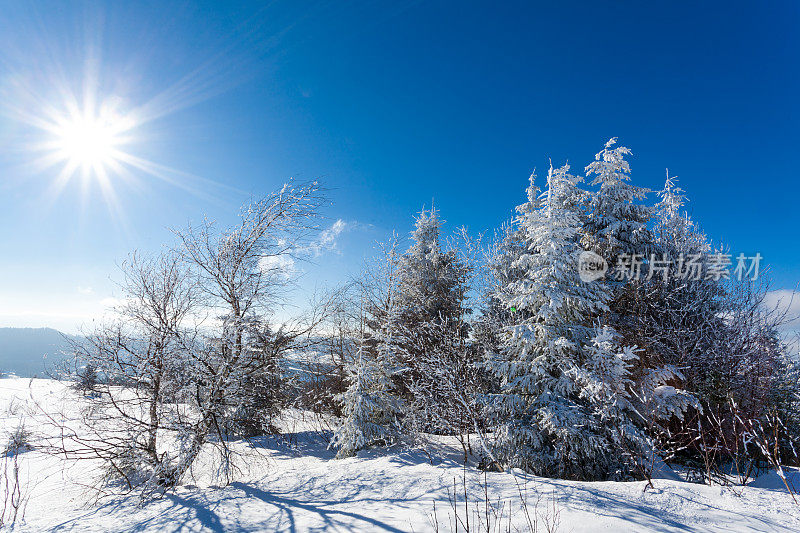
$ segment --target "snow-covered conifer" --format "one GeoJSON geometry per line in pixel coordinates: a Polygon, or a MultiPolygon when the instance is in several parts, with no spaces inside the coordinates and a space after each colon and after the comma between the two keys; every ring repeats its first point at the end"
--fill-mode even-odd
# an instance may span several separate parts
{"type": "Polygon", "coordinates": [[[392,386],[391,379],[387,372],[385,344],[380,343],[377,352],[368,350],[365,346],[364,339],[360,339],[356,359],[349,368],[349,388],[337,398],[342,404],[343,421],[335,432],[331,445],[338,448],[337,458],[353,456],[356,451],[375,444],[388,444],[394,441],[397,436],[397,399],[391,394],[392,386]]]}
{"type": "Polygon", "coordinates": [[[598,424],[598,430],[605,438],[609,453],[602,457],[598,457],[596,477],[615,473],[619,476],[638,474],[646,467],[641,459],[647,456],[650,449],[650,442],[644,431],[636,424],[642,422],[631,400],[631,388],[633,384],[631,377],[631,368],[638,358],[636,346],[619,346],[619,335],[609,326],[597,326],[592,337],[584,349],[584,362],[577,371],[578,379],[582,386],[581,396],[587,401],[598,424]]]}
{"type": "Polygon", "coordinates": [[[397,438],[402,402],[398,396],[394,381],[402,368],[398,355],[401,351],[397,341],[397,288],[399,255],[397,238],[393,235],[388,242],[381,245],[379,253],[375,260],[363,273],[356,285],[360,295],[358,315],[359,330],[355,339],[358,347],[355,356],[346,369],[348,386],[345,392],[336,397],[342,407],[342,420],[334,435],[331,446],[339,448],[338,457],[346,457],[367,446],[379,444],[389,444],[397,438]]]}
{"type": "Polygon", "coordinates": [[[466,305],[470,266],[464,262],[454,250],[445,249],[440,242],[442,222],[436,209],[423,210],[416,219],[415,228],[411,235],[413,245],[399,259],[397,284],[395,333],[400,339],[395,361],[399,368],[394,381],[397,393],[409,405],[414,401],[415,389],[428,390],[427,381],[435,378],[422,370],[420,359],[429,356],[429,351],[456,356],[453,350],[439,348],[464,340],[469,332],[466,317],[472,312],[466,305]],[[433,335],[420,344],[415,329],[427,331],[433,335]]]}
{"type": "Polygon", "coordinates": [[[628,303],[634,302],[635,313],[629,312],[627,337],[635,341],[647,342],[648,349],[640,355],[642,364],[636,373],[636,392],[642,412],[656,420],[667,421],[673,417],[682,418],[687,410],[698,403],[696,398],[684,390],[687,378],[679,368],[689,369],[712,353],[722,331],[720,318],[721,288],[717,283],[707,279],[701,270],[698,277],[686,270],[691,261],[702,262],[702,256],[712,249],[706,237],[683,210],[686,200],[684,192],[667,172],[664,188],[658,194],[660,201],[655,205],[656,215],[653,233],[653,250],[657,250],[660,260],[668,262],[669,270],[666,276],[654,276],[638,290],[638,296],[625,298],[628,303]]]}
{"type": "Polygon", "coordinates": [[[398,278],[397,306],[400,319],[408,323],[459,318],[469,311],[463,307],[467,288],[466,281],[470,268],[462,262],[453,250],[445,250],[440,242],[442,221],[434,208],[429,211],[423,210],[416,219],[415,228],[411,235],[412,243],[411,248],[400,258],[398,278]]]}
{"type": "Polygon", "coordinates": [[[649,190],[631,184],[630,165],[624,158],[632,152],[624,146],[613,147],[618,142],[616,137],[609,140],[602,151],[595,155],[595,160],[584,169],[588,179],[594,175],[590,185],[599,185],[599,190],[591,195],[583,242],[585,248],[599,254],[613,267],[616,263],[619,254],[646,254],[650,251],[646,247],[650,240],[647,225],[653,214],[653,208],[636,202],[644,199],[649,190]]]}
{"type": "Polygon", "coordinates": [[[502,330],[513,323],[520,315],[515,316],[506,306],[504,302],[509,296],[508,292],[513,284],[524,276],[524,270],[519,267],[519,258],[528,252],[530,245],[529,239],[524,228],[528,226],[528,218],[538,216],[537,211],[540,205],[540,190],[536,183],[536,176],[535,172],[530,175],[526,202],[516,207],[516,216],[511,220],[503,224],[496,232],[485,259],[488,270],[488,281],[485,293],[481,295],[482,301],[481,315],[473,323],[473,336],[486,361],[495,358],[499,351],[502,330]]]}
{"type": "MultiPolygon", "coordinates": [[[[683,311],[694,308],[698,313],[698,332],[702,329],[700,323],[713,322],[715,313],[704,307],[711,303],[705,280],[693,285],[699,292],[688,287],[695,282],[681,279],[676,268],[695,255],[709,251],[705,238],[681,209],[685,201],[682,191],[668,175],[664,190],[659,193],[660,201],[654,208],[635,203],[645,197],[648,190],[630,184],[630,167],[623,157],[631,152],[625,147],[611,148],[617,141],[613,137],[585,170],[597,176],[592,183],[601,187],[592,197],[584,244],[604,256],[612,268],[621,254],[638,254],[645,264],[638,278],[615,284],[607,278],[600,282],[607,285],[611,295],[606,323],[619,333],[626,344],[643,346],[631,368],[633,399],[650,429],[674,416],[681,417],[696,400],[680,388],[684,377],[678,369],[680,363],[674,354],[696,349],[687,345],[678,350],[659,345],[658,339],[667,338],[677,339],[676,333],[682,330],[681,322],[695,315],[683,311]],[[666,275],[646,272],[645,268],[655,269],[653,261],[658,261],[661,267],[669,269],[666,275]],[[653,229],[647,229],[647,222],[655,218],[653,229]],[[675,394],[660,394],[671,387],[675,394]]],[[[701,347],[703,340],[695,338],[689,342],[701,347]]],[[[681,344],[695,336],[680,337],[681,344]]]]}
{"type": "Polygon", "coordinates": [[[668,171],[663,189],[657,193],[661,200],[655,205],[656,221],[654,230],[655,236],[655,241],[661,252],[666,254],[675,261],[682,254],[703,254],[712,251],[706,237],[697,227],[684,210],[686,199],[684,192],[678,185],[675,177],[671,177],[668,171]]]}
{"type": "Polygon", "coordinates": [[[508,466],[524,468],[539,474],[578,478],[591,476],[598,456],[607,453],[590,409],[582,399],[578,371],[582,362],[582,348],[589,338],[591,319],[607,308],[608,295],[603,284],[581,282],[578,272],[579,241],[585,193],[576,186],[580,179],[568,173],[569,165],[548,172],[548,190],[542,195],[542,204],[525,214],[520,228],[526,235],[528,249],[514,263],[524,274],[509,286],[507,293],[501,293],[505,305],[517,318],[507,329],[499,356],[489,363],[491,371],[500,381],[500,392],[489,399],[489,411],[498,424],[496,448],[498,459],[508,466]]]}

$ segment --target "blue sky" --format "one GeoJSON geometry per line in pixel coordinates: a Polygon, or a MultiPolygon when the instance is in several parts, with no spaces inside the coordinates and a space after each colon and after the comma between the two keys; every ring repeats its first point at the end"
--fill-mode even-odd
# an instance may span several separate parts
{"type": "Polygon", "coordinates": [[[797,205],[800,189],[794,158],[800,145],[800,35],[800,4],[793,2],[544,2],[492,3],[451,2],[203,3],[81,3],[0,1],[0,314],[0,325],[51,326],[73,331],[118,295],[116,267],[132,249],[151,251],[172,240],[169,229],[206,216],[230,223],[243,201],[275,189],[289,177],[321,180],[331,191],[327,223],[346,222],[334,246],[304,268],[303,286],[338,282],[357,270],[374,242],[393,230],[408,232],[415,212],[434,201],[451,229],[464,224],[476,233],[496,227],[521,200],[530,170],[567,160],[581,170],[611,135],[633,150],[633,179],[642,186],[660,189],[667,166],[690,196],[689,210],[713,239],[749,256],[759,251],[771,266],[775,288],[790,289],[800,282],[797,205]],[[117,198],[112,204],[98,180],[72,177],[55,193],[53,187],[62,165],[41,168],[43,132],[30,123],[45,112],[56,113],[70,95],[80,99],[88,87],[140,121],[126,133],[125,152],[159,165],[158,177],[135,167],[104,182],[117,198]]]}

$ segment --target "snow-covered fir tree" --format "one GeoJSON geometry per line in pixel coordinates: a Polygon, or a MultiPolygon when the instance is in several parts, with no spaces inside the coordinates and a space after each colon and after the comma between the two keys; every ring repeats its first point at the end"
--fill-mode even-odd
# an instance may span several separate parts
{"type": "Polygon", "coordinates": [[[402,402],[396,392],[393,378],[402,368],[398,367],[397,322],[397,310],[396,301],[399,257],[397,237],[393,235],[388,241],[380,246],[380,251],[373,264],[367,267],[356,285],[359,293],[358,314],[357,352],[351,363],[346,367],[348,388],[336,398],[342,407],[342,418],[330,445],[339,449],[337,457],[349,457],[360,449],[377,444],[391,444],[399,435],[399,421],[402,414],[402,402]]]}
{"type": "Polygon", "coordinates": [[[539,210],[541,206],[541,191],[536,182],[536,175],[534,171],[529,178],[529,184],[526,190],[527,201],[516,207],[517,215],[512,224],[507,227],[497,251],[491,258],[491,267],[494,274],[495,284],[495,293],[493,297],[497,298],[497,294],[510,288],[512,284],[524,278],[525,271],[518,259],[531,252],[532,238],[528,229],[536,224],[540,215],[539,210]]]}
{"type": "Polygon", "coordinates": [[[780,354],[783,349],[775,326],[780,320],[764,304],[767,285],[747,279],[716,279],[707,272],[708,254],[718,252],[683,209],[686,199],[675,178],[668,175],[657,206],[657,220],[654,230],[656,247],[672,262],[668,279],[655,278],[647,283],[636,318],[638,334],[647,339],[650,370],[636,381],[642,396],[649,399],[653,407],[643,406],[642,412],[652,411],[663,418],[681,417],[688,408],[697,408],[695,423],[688,433],[703,427],[703,440],[707,443],[722,439],[716,444],[726,449],[737,420],[758,420],[771,400],[766,400],[785,367],[780,354]]]}
{"type": "Polygon", "coordinates": [[[620,306],[622,312],[627,313],[627,327],[626,336],[630,342],[646,342],[648,348],[640,353],[640,364],[635,374],[635,388],[640,412],[658,422],[668,422],[672,417],[682,418],[689,408],[697,405],[697,399],[685,390],[686,377],[680,369],[691,367],[691,361],[701,359],[712,351],[721,325],[719,316],[720,288],[705,278],[703,271],[698,277],[688,270],[692,261],[702,262],[702,255],[712,250],[705,236],[683,210],[687,198],[668,172],[664,187],[658,194],[660,200],[655,207],[655,222],[651,249],[668,270],[666,276],[654,275],[640,286],[628,291],[624,299],[628,307],[620,306]]]}
{"type": "Polygon", "coordinates": [[[516,215],[511,221],[504,223],[496,233],[485,259],[488,270],[488,282],[482,295],[481,315],[474,321],[472,334],[478,347],[486,360],[493,358],[499,351],[501,333],[504,327],[510,325],[515,317],[504,303],[512,283],[519,281],[524,274],[518,263],[519,258],[528,252],[530,243],[525,228],[529,217],[536,216],[540,203],[540,190],[536,183],[536,176],[535,172],[530,175],[527,191],[527,202],[516,207],[516,215]]]}
{"type": "Polygon", "coordinates": [[[340,397],[343,407],[343,422],[331,444],[340,448],[340,455],[348,455],[365,446],[390,442],[398,436],[397,421],[402,421],[404,431],[457,432],[457,428],[465,425],[460,419],[467,390],[474,388],[475,376],[472,351],[467,342],[469,310],[465,305],[470,268],[454,250],[444,250],[440,242],[442,222],[436,210],[422,211],[417,218],[409,250],[400,256],[393,251],[380,266],[386,270],[371,280],[369,285],[380,286],[376,292],[385,295],[366,304],[365,329],[363,345],[351,369],[348,390],[340,397]],[[460,396],[450,398],[436,391],[445,373],[452,392],[461,384],[460,396]]]}
{"type": "Polygon", "coordinates": [[[608,462],[597,464],[602,470],[598,473],[617,477],[646,474],[651,465],[646,460],[650,455],[651,441],[641,427],[641,419],[632,400],[631,389],[633,385],[631,370],[638,358],[636,346],[619,346],[620,336],[611,327],[597,325],[590,341],[584,348],[584,361],[581,367],[576,370],[582,389],[581,396],[588,402],[594,416],[599,422],[599,429],[613,453],[602,457],[608,462]]]}
{"type": "Polygon", "coordinates": [[[712,249],[706,237],[699,229],[684,210],[687,199],[683,190],[677,184],[676,178],[670,176],[668,169],[663,189],[658,192],[659,200],[655,207],[655,218],[654,239],[661,253],[665,253],[671,259],[677,261],[680,255],[709,253],[712,249]]]}
{"type": "Polygon", "coordinates": [[[442,221],[436,208],[429,211],[422,210],[415,221],[415,229],[411,232],[412,245],[400,260],[398,274],[397,306],[400,319],[410,323],[432,320],[445,320],[463,317],[471,311],[463,306],[467,289],[466,283],[469,269],[453,250],[445,250],[440,242],[442,221]]]}
{"type": "Polygon", "coordinates": [[[338,448],[337,457],[342,458],[352,456],[359,450],[375,444],[390,444],[398,437],[398,412],[397,399],[392,393],[391,378],[387,371],[390,365],[384,360],[387,355],[386,344],[379,342],[377,351],[367,349],[363,337],[360,341],[356,359],[348,369],[349,375],[349,388],[337,398],[342,403],[342,424],[335,430],[331,446],[338,448]]]}
{"type": "MultiPolygon", "coordinates": [[[[668,420],[673,415],[681,416],[693,400],[681,390],[673,388],[676,394],[666,394],[667,387],[677,386],[683,378],[676,364],[653,352],[651,339],[643,338],[641,318],[644,314],[642,308],[649,306],[652,299],[647,295],[660,289],[664,276],[655,272],[655,262],[673,257],[677,260],[679,251],[689,253],[688,245],[697,243],[691,222],[679,212],[683,200],[682,193],[669,179],[664,191],[660,192],[661,202],[654,207],[640,203],[650,190],[632,184],[630,164],[624,158],[632,153],[624,146],[615,146],[618,140],[612,137],[585,170],[587,175],[599,189],[592,194],[582,242],[585,247],[603,256],[612,270],[608,276],[597,282],[606,285],[609,293],[609,312],[605,317],[605,323],[621,335],[623,343],[648,347],[641,351],[631,370],[634,380],[639,410],[651,418],[657,413],[668,420]],[[641,265],[630,269],[631,279],[615,269],[619,264],[641,265]],[[655,218],[655,227],[651,229],[647,225],[655,218]]],[[[658,311],[652,307],[651,325],[659,322],[658,311]]],[[[654,422],[643,422],[652,427],[654,422]]]]}
{"type": "Polygon", "coordinates": [[[268,323],[260,321],[253,321],[243,340],[247,345],[252,364],[255,368],[238,382],[236,393],[236,409],[230,414],[226,430],[232,434],[247,437],[278,433],[277,429],[274,425],[274,420],[285,406],[290,382],[281,363],[284,349],[293,341],[282,326],[275,329],[268,323]]]}
{"type": "Polygon", "coordinates": [[[647,226],[653,214],[652,207],[638,203],[650,190],[632,185],[630,164],[624,158],[632,152],[624,146],[613,147],[618,142],[616,137],[609,140],[602,151],[595,155],[595,160],[585,168],[587,179],[593,179],[589,184],[599,186],[598,191],[591,194],[588,218],[585,225],[583,243],[586,248],[599,254],[608,262],[610,267],[614,267],[620,254],[645,254],[650,253],[646,246],[650,240],[647,226]]]}
{"type": "Polygon", "coordinates": [[[519,318],[508,328],[498,357],[489,363],[491,371],[500,381],[500,392],[489,397],[489,412],[498,425],[496,433],[496,456],[505,466],[518,467],[543,475],[574,478],[599,477],[610,450],[589,404],[582,396],[583,348],[590,338],[592,318],[607,309],[608,294],[603,284],[581,282],[577,269],[585,194],[577,185],[582,179],[568,174],[569,165],[548,172],[548,186],[540,205],[523,214],[521,223],[528,245],[527,251],[514,262],[525,274],[511,284],[506,293],[501,293],[506,307],[519,318]]]}
{"type": "MultiPolygon", "coordinates": [[[[418,360],[441,345],[449,344],[450,336],[460,339],[466,338],[468,331],[467,317],[471,312],[466,303],[470,267],[452,250],[445,250],[440,242],[442,222],[436,209],[423,210],[416,219],[415,228],[411,234],[412,244],[408,251],[400,258],[398,268],[396,303],[396,321],[392,326],[398,336],[409,339],[418,337],[413,330],[420,327],[430,332],[438,332],[440,338],[428,338],[422,345],[418,342],[399,342],[399,349],[396,354],[396,364],[401,367],[395,375],[395,387],[399,395],[408,402],[413,402],[412,383],[425,388],[425,380],[432,378],[419,370],[418,360]],[[438,327],[425,327],[429,323],[436,324],[438,327]]],[[[454,355],[451,349],[442,351],[454,355]]]]}

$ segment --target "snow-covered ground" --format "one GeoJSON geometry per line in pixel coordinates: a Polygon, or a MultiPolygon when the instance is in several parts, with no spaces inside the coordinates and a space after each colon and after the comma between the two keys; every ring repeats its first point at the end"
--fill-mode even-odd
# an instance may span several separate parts
{"type": "MultiPolygon", "coordinates": [[[[530,516],[541,532],[556,523],[559,531],[800,531],[800,508],[773,475],[764,476],[747,487],[731,488],[704,486],[677,481],[657,480],[654,487],[644,491],[644,482],[573,482],[538,478],[522,474],[482,473],[473,468],[463,469],[459,444],[445,441],[428,451],[365,452],[354,458],[336,461],[326,447],[327,433],[316,430],[319,425],[296,414],[286,422],[287,435],[266,440],[250,452],[247,466],[236,480],[226,487],[218,486],[200,471],[179,490],[141,508],[135,498],[105,499],[93,505],[92,469],[97,467],[87,462],[72,464],[34,450],[21,454],[23,485],[29,496],[24,517],[15,527],[16,531],[315,531],[434,532],[434,501],[440,531],[453,531],[454,512],[450,500],[456,485],[459,519],[469,517],[472,527],[486,513],[485,496],[487,492],[493,508],[507,520],[510,508],[514,521],[522,527],[530,516]],[[464,482],[469,500],[469,514],[464,511],[464,482]],[[521,493],[527,503],[527,516],[521,505],[521,493]]],[[[86,401],[54,380],[0,379],[0,408],[2,439],[25,416],[30,431],[48,431],[32,402],[54,410],[86,401]]]]}

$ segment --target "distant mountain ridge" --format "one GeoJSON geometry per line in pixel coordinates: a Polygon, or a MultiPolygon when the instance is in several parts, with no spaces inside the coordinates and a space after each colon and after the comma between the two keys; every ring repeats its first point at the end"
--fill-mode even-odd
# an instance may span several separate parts
{"type": "Polygon", "coordinates": [[[53,373],[62,362],[70,357],[63,352],[69,352],[69,340],[75,340],[79,337],[64,334],[52,328],[7,328],[0,328],[0,373],[4,374],[13,373],[20,377],[45,377],[53,373]]]}

